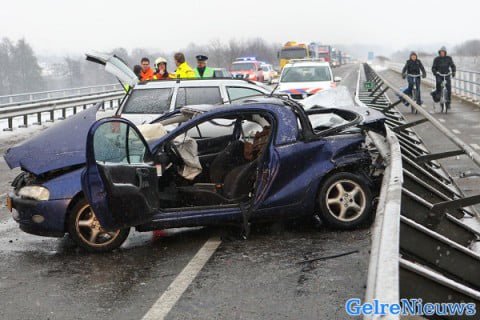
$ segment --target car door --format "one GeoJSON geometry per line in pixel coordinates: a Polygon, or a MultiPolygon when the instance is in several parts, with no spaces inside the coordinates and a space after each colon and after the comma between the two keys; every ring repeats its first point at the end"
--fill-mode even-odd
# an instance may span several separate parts
{"type": "Polygon", "coordinates": [[[104,66],[106,71],[110,73],[116,77],[125,87],[127,86],[132,87],[138,83],[138,78],[133,71],[129,68],[125,62],[121,60],[118,56],[110,54],[102,53],[86,53],[86,60],[95,63],[99,64],[104,66]]]}
{"type": "Polygon", "coordinates": [[[129,120],[118,118],[106,118],[95,122],[90,129],[87,137],[86,152],[86,168],[82,174],[82,189],[97,218],[104,229],[111,230],[133,226],[149,222],[159,207],[158,176],[157,168],[153,163],[153,158],[146,142],[135,126],[129,120]]]}

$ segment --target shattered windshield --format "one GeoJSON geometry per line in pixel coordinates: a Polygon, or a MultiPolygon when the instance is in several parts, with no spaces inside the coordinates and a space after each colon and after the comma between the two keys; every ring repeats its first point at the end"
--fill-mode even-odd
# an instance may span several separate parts
{"type": "Polygon", "coordinates": [[[127,100],[124,106],[122,113],[129,113],[152,114],[160,114],[169,111],[172,96],[173,88],[157,88],[155,89],[149,89],[133,90],[130,96],[127,100]]]}

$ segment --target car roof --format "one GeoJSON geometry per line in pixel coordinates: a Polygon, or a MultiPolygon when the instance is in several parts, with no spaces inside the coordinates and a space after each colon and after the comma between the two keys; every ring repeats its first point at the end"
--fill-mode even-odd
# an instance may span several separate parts
{"type": "Polygon", "coordinates": [[[212,86],[218,86],[222,84],[227,85],[233,85],[258,88],[265,89],[250,81],[242,79],[222,78],[210,78],[208,79],[182,79],[156,80],[141,82],[137,84],[134,88],[134,90],[150,89],[155,88],[168,88],[175,87],[178,82],[182,87],[182,83],[186,86],[203,86],[207,87],[212,86]]]}
{"type": "Polygon", "coordinates": [[[319,61],[299,61],[297,62],[290,62],[285,65],[285,67],[295,67],[312,66],[325,66],[329,67],[330,66],[329,62],[319,61]]]}

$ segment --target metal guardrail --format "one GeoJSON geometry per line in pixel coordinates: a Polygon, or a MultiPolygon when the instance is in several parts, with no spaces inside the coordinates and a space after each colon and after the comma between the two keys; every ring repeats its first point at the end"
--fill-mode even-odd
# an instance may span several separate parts
{"type": "Polygon", "coordinates": [[[104,103],[103,107],[104,108],[113,108],[115,104],[119,106],[121,98],[126,94],[122,89],[121,91],[115,90],[117,91],[89,95],[77,97],[69,97],[61,99],[53,99],[44,101],[28,103],[15,106],[6,106],[0,108],[0,120],[7,119],[7,128],[2,129],[5,131],[9,131],[13,130],[14,119],[19,117],[23,118],[23,124],[19,127],[27,127],[29,124],[29,115],[36,115],[36,122],[32,124],[40,125],[42,122],[42,114],[49,113],[49,118],[47,121],[51,122],[55,121],[55,112],[61,109],[61,117],[57,118],[59,120],[67,118],[67,110],[71,109],[74,115],[80,109],[82,110],[100,102],[104,103]],[[106,102],[108,105],[104,106],[106,102]]]}
{"type": "Polygon", "coordinates": [[[0,107],[16,105],[27,103],[40,102],[49,100],[56,99],[71,97],[76,97],[107,92],[117,91],[122,89],[120,84],[116,83],[117,84],[110,84],[72,88],[54,90],[28,93],[23,93],[8,95],[0,96],[0,107]]]}
{"type": "MultiPolygon", "coordinates": [[[[467,70],[457,69],[455,78],[452,78],[452,94],[472,102],[480,103],[480,72],[471,71],[467,70]]],[[[427,72],[427,78],[425,82],[430,86],[435,87],[436,83],[435,77],[431,71],[431,66],[424,65],[427,72]]],[[[387,62],[386,64],[388,68],[399,73],[403,70],[404,64],[393,62],[387,62]]]]}
{"type": "MultiPolygon", "coordinates": [[[[476,311],[480,309],[480,255],[471,249],[478,243],[480,226],[476,212],[465,208],[474,204],[480,203],[480,194],[466,198],[437,160],[455,155],[466,154],[475,164],[479,165],[479,155],[460,139],[453,134],[433,117],[373,70],[369,65],[364,64],[365,79],[374,84],[373,88],[363,88],[358,82],[357,99],[364,104],[385,114],[387,127],[394,133],[400,145],[403,176],[403,184],[401,195],[400,219],[392,225],[385,225],[381,228],[374,228],[375,237],[383,239],[386,232],[395,232],[394,226],[400,224],[400,257],[392,257],[399,268],[400,289],[399,294],[400,298],[421,298],[424,303],[469,302],[476,304],[476,311]],[[450,140],[459,150],[431,154],[412,128],[423,123],[428,123],[450,140]],[[387,92],[393,93],[393,97],[401,97],[409,102],[424,118],[409,123],[395,108],[402,100],[390,101],[387,92]]],[[[384,268],[372,262],[369,268],[369,279],[366,299],[392,299],[393,295],[392,276],[383,270],[383,278],[376,277],[371,281],[372,268],[384,268]]],[[[372,259],[378,259],[379,252],[374,252],[372,243],[372,259]]],[[[381,319],[397,319],[392,315],[381,319]]],[[[383,217],[396,213],[386,212],[383,217]]],[[[459,316],[454,319],[464,319],[459,316]]]]}
{"type": "MultiPolygon", "coordinates": [[[[398,304],[400,291],[399,286],[399,236],[401,197],[401,191],[403,182],[401,154],[399,141],[394,133],[387,126],[386,131],[386,137],[373,133],[369,133],[370,138],[377,148],[380,154],[386,163],[386,166],[382,182],[381,191],[374,224],[372,228],[372,241],[370,253],[370,258],[365,299],[365,303],[372,303],[376,300],[381,303],[398,304]]],[[[355,98],[357,105],[366,106],[359,98],[360,88],[361,70],[360,68],[357,80],[357,86],[355,98]]],[[[400,317],[395,315],[390,315],[387,319],[397,320],[400,317]]],[[[365,316],[365,319],[373,319],[369,316],[365,316]]]]}

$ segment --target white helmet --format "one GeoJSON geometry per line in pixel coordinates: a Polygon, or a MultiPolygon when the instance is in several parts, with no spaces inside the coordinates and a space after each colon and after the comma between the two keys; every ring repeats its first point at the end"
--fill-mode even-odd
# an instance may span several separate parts
{"type": "Polygon", "coordinates": [[[163,63],[167,64],[167,60],[166,59],[162,57],[158,57],[155,61],[155,65],[156,67],[159,63],[163,63]]]}

